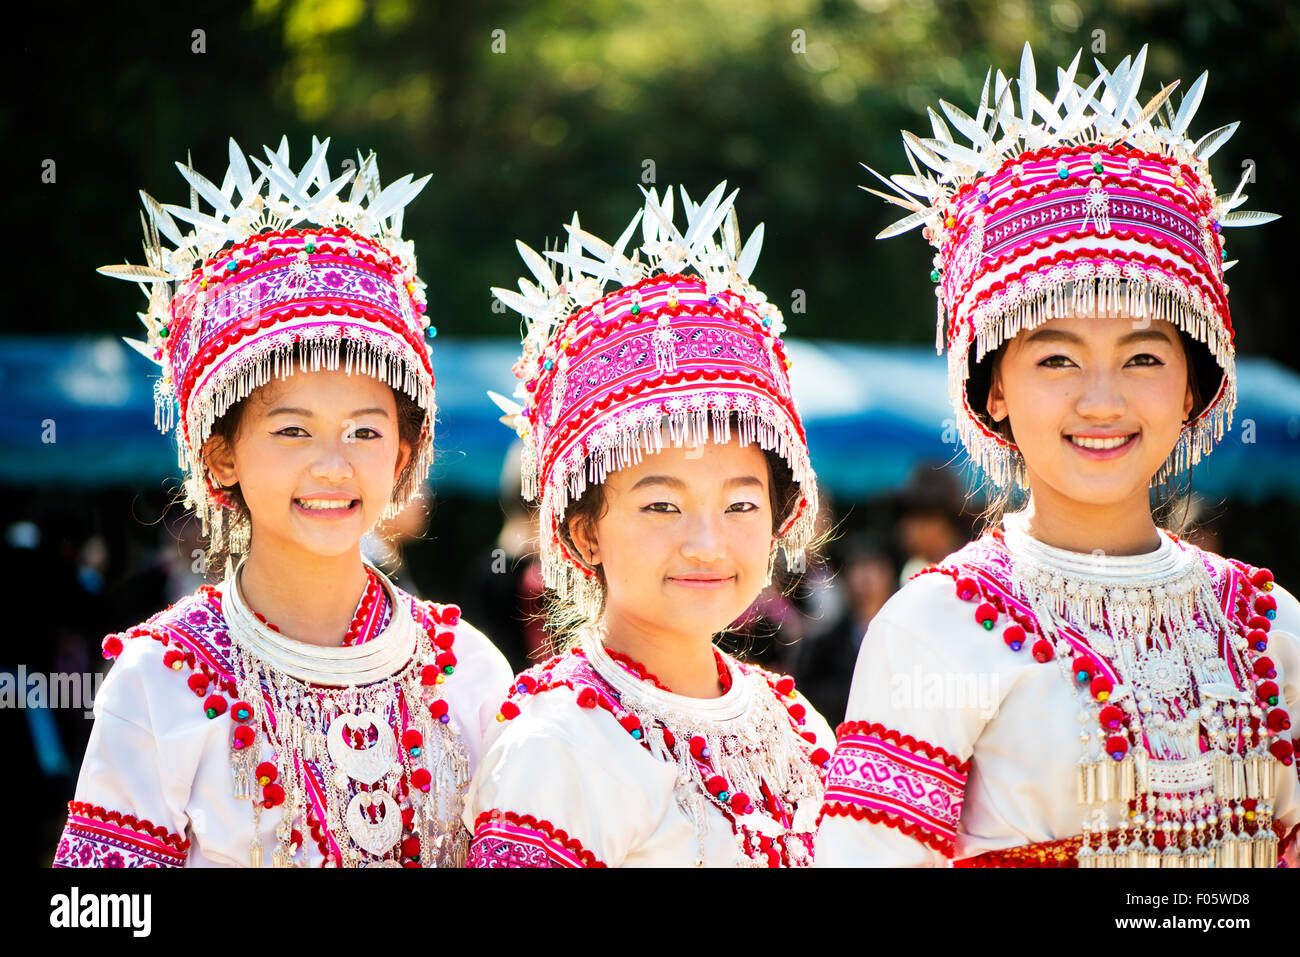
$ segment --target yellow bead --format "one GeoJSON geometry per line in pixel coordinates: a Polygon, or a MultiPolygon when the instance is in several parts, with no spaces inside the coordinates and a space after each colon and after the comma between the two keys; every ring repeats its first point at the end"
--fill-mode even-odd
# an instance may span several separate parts
{"type": "Polygon", "coordinates": [[[954,216],[950,216],[945,219],[945,227],[951,228],[955,226],[957,221],[954,216]]]}
{"type": "Polygon", "coordinates": [[[504,722],[506,719],[502,713],[498,712],[495,719],[499,722],[504,722]]]}
{"type": "Polygon", "coordinates": [[[1104,702],[1109,699],[1110,693],[1105,691],[1101,691],[1097,696],[1098,701],[1104,702]]]}
{"type": "Polygon", "coordinates": [[[444,683],[445,677],[441,672],[436,677],[436,684],[440,684],[444,683]]]}
{"type": "Polygon", "coordinates": [[[1263,590],[1267,592],[1273,590],[1274,584],[1272,581],[1267,581],[1262,587],[1263,590]]]}
{"type": "Polygon", "coordinates": [[[1255,818],[1255,812],[1251,810],[1247,810],[1244,815],[1245,819],[1252,822],[1255,818]]]}
{"type": "Polygon", "coordinates": [[[270,783],[271,779],[267,776],[263,775],[258,778],[259,784],[264,787],[270,783]]]}
{"type": "Polygon", "coordinates": [[[205,278],[203,278],[200,283],[200,288],[206,290],[208,286],[208,280],[205,278]]]}

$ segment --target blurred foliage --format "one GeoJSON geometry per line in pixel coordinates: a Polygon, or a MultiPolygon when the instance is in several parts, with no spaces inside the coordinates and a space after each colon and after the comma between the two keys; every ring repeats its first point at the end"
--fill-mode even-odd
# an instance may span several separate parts
{"type": "MultiPolygon", "coordinates": [[[[186,191],[171,163],[191,150],[197,168],[219,178],[231,134],[250,153],[288,133],[292,157],[304,157],[312,132],[333,137],[335,158],[374,147],[386,178],[432,170],[435,178],[407,215],[439,329],[455,335],[511,335],[515,321],[490,309],[489,285],[511,285],[520,270],[512,239],[538,244],[557,236],[575,207],[596,234],[616,234],[640,202],[637,185],[650,160],[659,185],[682,182],[698,197],[723,177],[742,189],[738,209],[745,231],[765,220],[768,236],[755,279],[779,305],[806,289],[808,314],[788,316],[794,336],[926,342],[934,335],[928,249],[918,235],[876,244],[871,237],[894,217],[878,201],[854,188],[866,180],[858,161],[890,173],[905,167],[898,128],[927,129],[923,109],[941,96],[965,107],[974,102],[989,63],[1015,74],[1024,40],[1033,42],[1040,76],[1084,48],[1083,74],[1100,36],[1108,66],[1149,41],[1146,93],[1170,78],[1212,74],[1193,134],[1239,118],[1243,128],[1212,162],[1220,186],[1235,181],[1245,158],[1258,164],[1250,207],[1295,215],[1285,184],[1300,129],[1300,98],[1277,92],[1277,80],[1292,75],[1300,12],[1286,3],[1214,0],[1182,5],[1159,0],[1021,2],[929,0],[676,0],[419,3],[409,0],[254,0],[194,10],[154,3],[78,9],[77,17],[26,28],[23,89],[0,113],[27,242],[18,253],[22,273],[45,278],[30,309],[6,311],[4,330],[132,332],[139,297],[127,286],[94,275],[93,266],[138,256],[138,186],[165,201],[185,202],[186,191]],[[57,184],[39,183],[40,163],[57,162],[57,184]],[[193,30],[205,30],[206,53],[193,53],[193,30]]],[[[1300,348],[1286,326],[1280,277],[1289,270],[1291,216],[1281,223],[1229,234],[1240,350],[1266,352],[1300,368],[1300,348]]]]}

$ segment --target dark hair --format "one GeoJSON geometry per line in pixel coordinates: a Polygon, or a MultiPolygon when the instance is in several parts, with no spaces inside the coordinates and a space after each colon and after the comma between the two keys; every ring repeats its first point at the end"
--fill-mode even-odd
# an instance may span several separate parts
{"type": "MultiPolygon", "coordinates": [[[[987,355],[973,367],[965,387],[970,408],[982,422],[1009,442],[1015,442],[1009,417],[995,423],[987,410],[987,398],[1010,339],[987,355]]],[[[1187,421],[1191,421],[1204,410],[1209,399],[1204,398],[1203,384],[1220,381],[1224,373],[1208,349],[1179,329],[1179,339],[1183,348],[1193,403],[1187,421]]],[[[1160,526],[1181,535],[1187,527],[1191,498],[1191,471],[1189,467],[1184,488],[1179,488],[1173,481],[1158,486],[1158,498],[1152,507],[1153,513],[1161,515],[1160,526]],[[1179,500],[1184,504],[1182,517],[1175,522],[1174,512],[1179,500]]],[[[985,530],[998,527],[1006,513],[1023,507],[1027,493],[1009,484],[993,490],[980,517],[985,530]]],[[[982,487],[991,488],[986,478],[982,487]]],[[[1217,394],[1217,384],[1210,397],[1217,394]]]]}
{"type": "MultiPolygon", "coordinates": [[[[769,500],[773,518],[773,535],[785,524],[795,512],[803,494],[787,462],[775,450],[762,450],[769,470],[769,500]]],[[[569,505],[559,528],[561,541],[571,554],[585,560],[573,540],[571,530],[575,523],[586,523],[592,530],[608,508],[603,483],[594,483],[589,485],[580,497],[569,505]]],[[[581,627],[589,623],[572,601],[567,601],[552,593],[548,600],[545,615],[545,623],[554,644],[563,647],[572,643],[581,627]]],[[[603,595],[606,588],[603,567],[596,565],[595,571],[603,595]]],[[[809,545],[807,552],[811,559],[823,542],[821,537],[809,545]]],[[[733,412],[731,426],[736,430],[737,418],[733,412]]]]}
{"type": "MultiPolygon", "coordinates": [[[[401,488],[408,478],[415,463],[425,416],[424,410],[407,394],[391,386],[395,401],[400,440],[409,444],[411,451],[410,459],[394,484],[394,489],[401,488]]],[[[232,448],[238,437],[248,403],[260,390],[255,390],[250,395],[236,402],[212,425],[209,441],[216,438],[232,448]]],[[[236,526],[251,523],[251,516],[238,483],[223,489],[233,507],[230,522],[236,526]]],[[[233,556],[228,544],[224,542],[220,547],[210,550],[206,566],[210,575],[221,576],[227,560],[233,556]]],[[[305,355],[300,351],[293,361],[305,360],[305,355]]]]}

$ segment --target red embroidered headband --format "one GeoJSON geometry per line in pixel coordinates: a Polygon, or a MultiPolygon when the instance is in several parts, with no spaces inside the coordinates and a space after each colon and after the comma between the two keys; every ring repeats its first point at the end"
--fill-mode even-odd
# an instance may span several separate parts
{"type": "Polygon", "coordinates": [[[1020,114],[1008,80],[998,71],[990,100],[990,78],[986,78],[976,117],[940,100],[942,110],[971,146],[956,144],[946,121],[930,108],[933,138],[902,134],[913,174],[880,178],[895,194],[867,190],[910,211],[908,216],[880,232],[884,239],[918,226],[936,249],[932,274],[938,301],[936,346],[948,348],[950,391],[966,450],[997,486],[1023,480],[1016,446],[992,428],[982,412],[983,396],[971,396],[967,387],[974,367],[1013,336],[1058,316],[1095,314],[1170,321],[1212,356],[1215,373],[1202,383],[1204,404],[1183,427],[1175,450],[1156,477],[1161,481],[1197,463],[1230,427],[1236,398],[1233,336],[1224,273],[1222,227],[1256,225],[1277,218],[1274,214],[1238,211],[1246,176],[1231,195],[1216,196],[1206,163],[1239,126],[1234,122],[1191,142],[1184,134],[1201,100],[1207,73],[1196,80],[1175,112],[1169,98],[1175,81],[1142,106],[1138,99],[1147,47],[1132,62],[1127,56],[1112,74],[1097,62],[1098,76],[1086,89],[1073,81],[1080,56],[1058,74],[1059,90],[1051,101],[1037,90],[1032,50],[1025,44],[1018,84],[1020,114]]]}
{"type": "Polygon", "coordinates": [[[723,182],[698,206],[681,190],[687,221],[684,233],[673,225],[673,194],[644,190],[646,203],[612,246],[581,229],[575,214],[566,249],[544,254],[563,269],[558,279],[550,262],[522,243],[516,244],[532,275],[519,280],[520,293],[494,287],[494,296],[526,318],[523,354],[514,367],[519,403],[493,395],[524,443],[522,468],[524,498],[541,500],[541,554],[545,583],[567,598],[591,571],[566,547],[559,532],[566,509],[589,485],[661,448],[663,426],[674,443],[728,442],[733,415],[742,441],[775,451],[787,462],[800,489],[800,500],[778,532],[788,562],[797,565],[813,535],[818,499],[804,431],[790,388],[781,312],[748,282],[762,243],[761,224],[742,247],[733,205],[736,191],[726,197],[723,182]],[[639,224],[643,244],[628,257],[623,252],[639,224]],[[607,294],[604,287],[612,280],[619,287],[607,294]]]}
{"type": "Polygon", "coordinates": [[[144,192],[146,265],[105,266],[100,273],[141,283],[149,297],[148,312],[138,314],[146,330],[146,341],[125,340],[163,370],[155,386],[156,423],[164,433],[173,427],[176,404],[180,407],[179,462],[186,475],[186,504],[194,509],[215,548],[224,542],[237,552],[247,548],[247,525],[229,521],[230,498],[215,482],[203,462],[202,449],[217,418],[272,378],[289,375],[297,352],[312,369],[340,369],[375,377],[406,393],[425,412],[420,444],[384,515],[390,518],[417,494],[431,461],[435,384],[424,335],[431,334],[412,244],[400,238],[403,208],[429,181],[405,176],[381,190],[374,153],[331,181],[325,155],[330,141],[313,140],[312,156],[297,174],[290,169],[287,138],[275,152],[266,146],[267,163],[251,157],[260,174],[255,181],[235,140],[229,143],[230,164],[220,188],[188,166],[176,164],[191,186],[190,207],[160,204],[144,192]],[[213,208],[211,214],[199,212],[200,197],[213,208]],[[177,218],[194,227],[183,235],[177,218]],[[347,200],[339,195],[351,183],[347,200]]]}

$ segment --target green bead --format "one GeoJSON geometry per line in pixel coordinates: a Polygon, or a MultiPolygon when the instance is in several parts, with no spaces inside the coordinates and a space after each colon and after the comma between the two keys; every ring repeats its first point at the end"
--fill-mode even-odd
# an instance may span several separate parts
{"type": "Polygon", "coordinates": [[[991,619],[986,619],[982,624],[985,630],[992,630],[994,623],[991,619]]]}
{"type": "Polygon", "coordinates": [[[941,280],[941,272],[938,268],[931,271],[930,276],[931,281],[937,283],[941,280]]]}
{"type": "Polygon", "coordinates": [[[310,254],[316,252],[316,245],[313,243],[309,243],[305,245],[305,251],[310,254]]]}
{"type": "Polygon", "coordinates": [[[1104,165],[1100,162],[1095,162],[1092,167],[1094,172],[1101,174],[1104,170],[1104,165]]]}
{"type": "Polygon", "coordinates": [[[640,312],[640,305],[636,303],[633,303],[630,309],[631,312],[634,316],[640,312]]]}
{"type": "Polygon", "coordinates": [[[454,666],[449,665],[445,666],[443,670],[446,675],[451,675],[454,671],[454,666]]]}
{"type": "Polygon", "coordinates": [[[215,719],[218,715],[216,709],[212,708],[207,708],[205,714],[210,719],[215,719]]]}
{"type": "Polygon", "coordinates": [[[1270,706],[1276,706],[1279,700],[1278,696],[1271,696],[1267,699],[1270,706]]]}
{"type": "Polygon", "coordinates": [[[169,335],[169,329],[166,327],[162,327],[160,330],[160,336],[163,338],[167,338],[169,335]]]}

